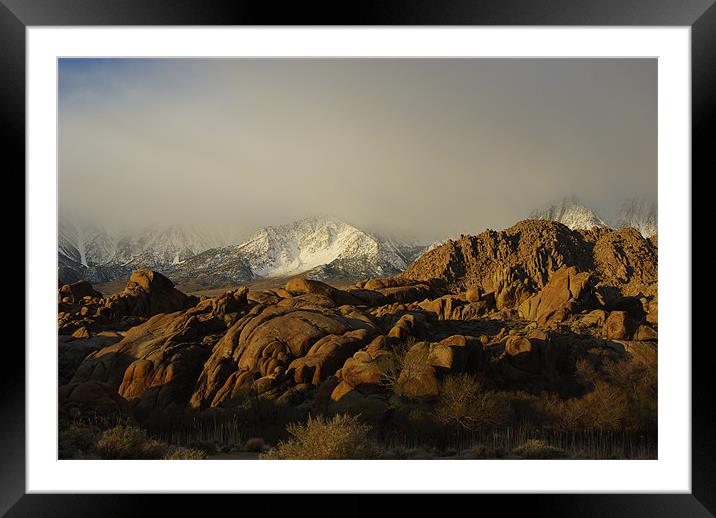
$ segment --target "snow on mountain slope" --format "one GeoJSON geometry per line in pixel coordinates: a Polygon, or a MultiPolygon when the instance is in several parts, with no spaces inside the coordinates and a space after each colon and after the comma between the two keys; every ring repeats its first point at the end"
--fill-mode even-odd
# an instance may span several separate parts
{"type": "Polygon", "coordinates": [[[317,279],[359,279],[392,275],[405,269],[417,252],[409,245],[403,245],[393,240],[383,240],[333,217],[314,217],[300,220],[289,224],[263,228],[257,231],[241,244],[208,250],[168,269],[167,274],[176,282],[197,281],[206,285],[217,285],[244,282],[261,278],[283,277],[301,274],[317,279]]]}
{"type": "Polygon", "coordinates": [[[647,238],[657,234],[658,230],[658,222],[657,207],[655,203],[651,203],[641,200],[632,199],[626,201],[623,205],[617,220],[616,228],[630,227],[634,228],[647,238]]]}
{"type": "Polygon", "coordinates": [[[164,271],[210,248],[228,245],[225,241],[209,232],[204,232],[190,226],[173,225],[165,227],[153,226],[138,232],[110,233],[98,225],[78,224],[73,218],[61,215],[58,226],[58,265],[61,279],[86,279],[92,282],[104,282],[126,276],[134,269],[146,267],[164,271]]]}
{"type": "Polygon", "coordinates": [[[554,221],[561,223],[572,229],[589,229],[595,227],[600,227],[609,228],[608,224],[592,210],[582,205],[577,198],[572,197],[563,199],[542,210],[534,211],[530,216],[531,219],[542,219],[554,221]]]}
{"type": "Polygon", "coordinates": [[[100,225],[80,225],[71,219],[61,218],[58,225],[58,253],[77,263],[86,267],[96,265],[104,264],[110,261],[116,252],[116,241],[100,225]]]}
{"type": "Polygon", "coordinates": [[[330,264],[338,260],[351,260],[359,258],[379,269],[402,271],[408,265],[395,246],[389,242],[383,242],[364,232],[335,218],[321,217],[304,219],[286,225],[267,227],[256,232],[245,242],[238,247],[240,252],[246,259],[254,275],[261,277],[274,277],[291,275],[307,271],[322,265],[330,264]]]}
{"type": "Polygon", "coordinates": [[[162,271],[176,283],[195,282],[206,286],[217,287],[225,285],[232,285],[244,283],[256,279],[248,263],[240,252],[238,244],[224,247],[213,248],[195,255],[177,264],[169,265],[162,271]]]}
{"type": "Polygon", "coordinates": [[[180,263],[204,251],[224,244],[216,238],[205,232],[201,232],[195,228],[188,226],[173,225],[166,227],[151,227],[138,234],[131,234],[120,238],[117,243],[117,252],[112,259],[114,263],[125,265],[134,265],[141,267],[162,268],[180,263]]]}

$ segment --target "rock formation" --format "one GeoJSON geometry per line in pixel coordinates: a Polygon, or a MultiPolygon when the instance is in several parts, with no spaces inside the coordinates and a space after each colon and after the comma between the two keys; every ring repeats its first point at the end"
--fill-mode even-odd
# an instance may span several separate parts
{"type": "Polygon", "coordinates": [[[314,411],[355,412],[386,420],[396,397],[429,403],[439,396],[444,377],[463,373],[478,376],[501,388],[534,391],[570,389],[579,358],[629,358],[657,345],[657,251],[655,243],[630,229],[571,230],[558,222],[526,220],[502,232],[487,231],[477,236],[465,236],[432,249],[398,276],[362,281],[343,290],[312,279],[292,278],[281,288],[260,291],[241,286],[216,297],[200,299],[180,293],[166,276],[147,270],[134,271],[124,291],[106,298],[83,282],[58,288],[62,405],[86,412],[129,414],[140,422],[238,408],[250,398],[263,398],[287,404],[309,405],[314,411]]]}

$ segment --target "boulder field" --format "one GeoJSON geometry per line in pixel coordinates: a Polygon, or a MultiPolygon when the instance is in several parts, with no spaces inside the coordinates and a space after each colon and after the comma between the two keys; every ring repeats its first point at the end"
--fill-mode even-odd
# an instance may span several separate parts
{"type": "Polygon", "coordinates": [[[396,397],[429,403],[439,396],[442,378],[458,372],[479,375],[508,390],[568,390],[577,360],[607,357],[628,362],[635,355],[655,362],[658,336],[656,239],[647,240],[631,229],[574,231],[558,223],[526,220],[502,232],[487,231],[477,236],[465,236],[428,252],[395,277],[362,281],[343,290],[312,279],[291,278],[282,288],[258,291],[242,286],[211,298],[184,295],[161,273],[144,270],[134,271],[124,291],[105,298],[84,280],[58,288],[58,318],[61,410],[74,415],[87,413],[127,415],[139,423],[238,407],[248,398],[269,398],[281,403],[306,405],[318,412],[352,412],[383,419],[396,397]]]}

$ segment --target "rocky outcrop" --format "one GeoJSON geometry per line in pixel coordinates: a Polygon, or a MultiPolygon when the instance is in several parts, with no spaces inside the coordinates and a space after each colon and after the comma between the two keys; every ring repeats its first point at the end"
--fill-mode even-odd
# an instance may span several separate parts
{"type": "Polygon", "coordinates": [[[604,334],[607,339],[620,340],[630,340],[635,330],[637,325],[627,311],[612,311],[607,318],[604,327],[604,334]]]}
{"type": "Polygon", "coordinates": [[[64,385],[59,388],[59,405],[60,413],[74,418],[86,416],[132,418],[132,413],[130,404],[120,396],[111,384],[90,381],[89,382],[73,383],[64,385]]]}
{"type": "Polygon", "coordinates": [[[72,303],[77,304],[84,300],[89,299],[89,300],[102,298],[102,294],[98,291],[94,289],[90,283],[84,280],[80,280],[71,284],[66,284],[60,287],[58,296],[59,302],[72,303]]]}
{"type": "Polygon", "coordinates": [[[409,314],[409,313],[401,316],[388,333],[388,336],[400,341],[407,339],[409,337],[421,337],[424,333],[424,326],[421,318],[416,314],[409,314]]]}
{"type": "Polygon", "coordinates": [[[196,298],[186,295],[175,288],[173,283],[166,277],[160,273],[144,269],[134,271],[131,275],[127,285],[122,292],[109,298],[105,305],[109,310],[110,316],[133,315],[131,316],[149,317],[161,313],[173,312],[193,306],[196,302],[196,298]]]}
{"type": "Polygon", "coordinates": [[[103,332],[95,336],[82,339],[76,339],[73,337],[61,336],[58,345],[58,379],[60,385],[68,383],[83,360],[89,355],[103,348],[119,341],[123,337],[119,334],[114,332],[103,332]]]}
{"type": "Polygon", "coordinates": [[[58,318],[58,331],[60,335],[70,335],[81,332],[76,337],[90,337],[95,332],[106,329],[125,330],[147,318],[157,314],[177,311],[191,307],[199,301],[196,297],[188,296],[175,288],[170,280],[158,272],[142,269],[132,273],[127,285],[123,291],[105,298],[88,283],[83,281],[61,287],[59,291],[58,318]]]}
{"type": "Polygon", "coordinates": [[[312,382],[318,371],[316,382],[326,376],[326,368],[334,365],[337,370],[344,359],[356,349],[360,348],[367,335],[349,332],[362,330],[368,334],[376,332],[376,327],[369,318],[358,312],[343,314],[337,309],[321,308],[309,309],[275,306],[266,307],[258,305],[229,329],[214,349],[211,356],[203,367],[190,402],[191,407],[198,409],[219,406],[230,406],[239,394],[250,388],[254,381],[262,377],[273,376],[275,383],[287,377],[286,370],[298,357],[304,360],[292,365],[291,374],[301,380],[307,379],[310,371],[312,382]],[[303,359],[308,354],[313,358],[303,359]]]}
{"type": "Polygon", "coordinates": [[[113,388],[134,407],[135,416],[140,419],[164,413],[181,413],[193,391],[198,375],[220,333],[226,328],[222,315],[217,313],[216,301],[203,301],[195,307],[183,312],[162,313],[129,330],[119,342],[103,348],[87,356],[74,374],[71,383],[95,382],[106,383],[113,388]]]}
{"type": "Polygon", "coordinates": [[[303,412],[358,413],[380,421],[402,404],[424,406],[438,399],[445,377],[457,374],[477,375],[492,390],[549,391],[579,396],[577,361],[588,357],[598,367],[603,359],[646,358],[657,345],[658,310],[655,244],[632,231],[601,229],[573,231],[555,222],[526,220],[505,231],[463,237],[439,247],[414,262],[404,274],[395,277],[362,281],[344,290],[311,279],[293,278],[280,288],[236,288],[216,297],[190,297],[177,290],[169,279],[154,271],[137,270],[121,293],[104,298],[85,282],[58,288],[60,391],[64,412],[131,415],[143,424],[164,417],[199,413],[232,415],[264,400],[299,406],[303,412]]]}
{"type": "Polygon", "coordinates": [[[445,295],[433,300],[426,300],[418,304],[423,310],[434,313],[439,320],[457,320],[462,319],[462,307],[466,304],[466,300],[456,295],[445,295]]]}
{"type": "Polygon", "coordinates": [[[464,373],[469,373],[473,374],[484,370],[487,365],[487,357],[482,344],[478,338],[460,335],[453,335],[436,343],[426,342],[418,342],[408,350],[403,360],[400,373],[395,385],[396,393],[408,398],[429,400],[438,396],[440,379],[449,374],[464,373]]]}
{"type": "Polygon", "coordinates": [[[553,274],[561,268],[573,266],[580,272],[595,272],[595,284],[613,287],[625,295],[633,294],[656,281],[657,269],[657,250],[654,244],[632,229],[613,230],[601,228],[586,230],[572,230],[559,223],[541,220],[525,220],[503,231],[498,232],[489,230],[475,236],[464,235],[428,252],[411,264],[397,279],[428,282],[433,279],[442,279],[451,292],[480,289],[484,292],[494,292],[498,307],[513,307],[546,286],[553,274]]]}
{"type": "Polygon", "coordinates": [[[537,376],[550,380],[557,374],[558,345],[553,341],[549,332],[541,329],[537,329],[525,335],[516,335],[508,336],[505,342],[503,361],[500,366],[507,379],[514,381],[523,382],[537,376]]]}
{"type": "Polygon", "coordinates": [[[339,290],[331,286],[319,281],[300,278],[295,278],[288,281],[284,287],[285,291],[293,295],[308,294],[314,294],[325,297],[333,301],[335,305],[360,305],[364,302],[350,293],[342,290],[339,290]]]}
{"type": "Polygon", "coordinates": [[[591,274],[587,272],[579,273],[576,267],[564,267],[554,273],[545,287],[537,294],[524,301],[518,308],[519,315],[523,318],[535,321],[542,326],[550,325],[561,322],[577,310],[582,309],[593,303],[590,291],[591,274]]]}
{"type": "Polygon", "coordinates": [[[624,228],[614,231],[603,231],[598,233],[598,237],[594,242],[592,251],[595,275],[606,285],[618,287],[621,293],[626,296],[635,295],[647,290],[649,286],[657,281],[657,249],[653,242],[645,238],[636,230],[632,228],[624,228]]]}
{"type": "Polygon", "coordinates": [[[293,378],[296,383],[309,383],[316,385],[340,369],[344,362],[360,349],[370,339],[371,335],[367,329],[360,329],[346,333],[342,336],[330,335],[318,340],[311,348],[306,355],[291,362],[287,370],[287,375],[293,378]]]}

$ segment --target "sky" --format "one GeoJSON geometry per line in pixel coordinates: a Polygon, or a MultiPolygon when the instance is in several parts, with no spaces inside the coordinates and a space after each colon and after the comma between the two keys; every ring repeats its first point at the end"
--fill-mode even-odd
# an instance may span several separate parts
{"type": "Polygon", "coordinates": [[[426,242],[510,226],[531,212],[565,196],[574,196],[607,219],[614,217],[626,198],[657,202],[657,61],[651,59],[61,59],[59,63],[59,209],[110,227],[130,228],[152,224],[192,224],[243,238],[258,228],[316,215],[332,215],[365,230],[426,242]]]}

